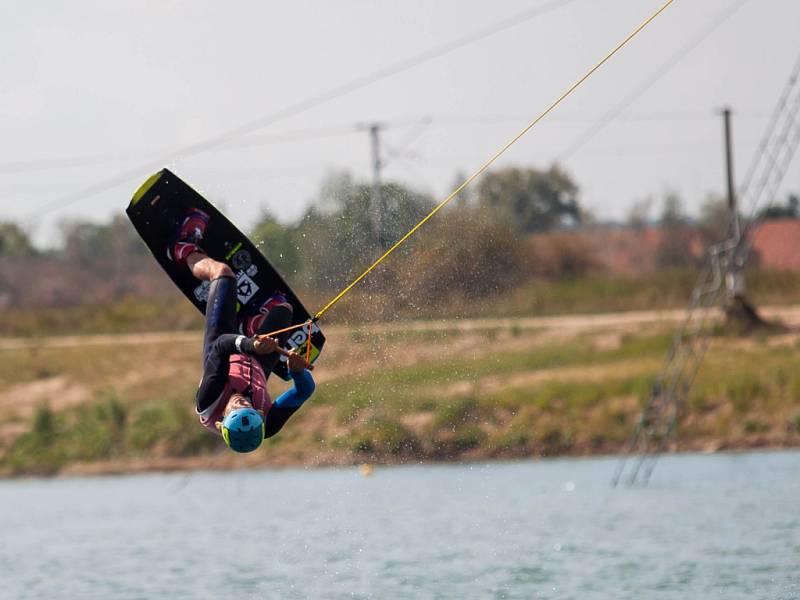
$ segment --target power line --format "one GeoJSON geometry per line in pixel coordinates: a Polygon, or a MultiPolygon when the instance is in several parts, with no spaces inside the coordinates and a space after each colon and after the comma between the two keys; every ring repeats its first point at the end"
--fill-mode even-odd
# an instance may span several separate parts
{"type": "MultiPolygon", "coordinates": [[[[57,157],[5,163],[0,163],[0,174],[13,174],[85,167],[118,162],[132,158],[141,158],[146,152],[142,150],[122,152],[110,155],[105,154],[78,155],[70,157],[57,157]]],[[[320,139],[354,134],[357,130],[354,125],[337,125],[333,126],[302,129],[263,135],[251,135],[231,142],[220,150],[234,150],[238,148],[254,147],[268,144],[285,143],[320,139]]],[[[162,152],[176,152],[174,148],[158,150],[162,152]]],[[[418,121],[408,119],[407,123],[415,123],[418,121]]],[[[394,126],[402,121],[391,121],[394,126]]]]}
{"type": "Polygon", "coordinates": [[[400,142],[389,146],[389,150],[383,158],[382,165],[385,168],[392,160],[400,158],[401,159],[409,157],[407,149],[418,139],[431,124],[433,120],[431,116],[425,116],[418,121],[403,138],[400,142]]]}
{"type": "MultiPolygon", "coordinates": [[[[81,168],[138,159],[154,152],[142,150],[128,150],[110,154],[92,154],[44,158],[0,163],[0,174],[11,175],[81,168]]],[[[272,144],[292,143],[351,135],[358,131],[356,124],[347,124],[286,131],[260,135],[248,135],[217,149],[217,151],[235,150],[272,144]]],[[[415,126],[408,136],[416,139],[424,128],[457,128],[462,129],[466,126],[479,126],[518,123],[528,117],[521,115],[428,116],[388,119],[381,119],[380,123],[388,127],[411,125],[415,126]]],[[[708,120],[714,116],[711,109],[688,109],[645,113],[627,113],[619,118],[626,123],[672,123],[708,120]]],[[[595,123],[598,119],[598,115],[567,114],[550,119],[550,123],[595,123]]],[[[736,111],[740,119],[759,119],[769,116],[767,112],[753,110],[748,112],[736,111]]],[[[176,148],[161,148],[158,152],[176,152],[176,148]]],[[[398,145],[404,148],[411,140],[405,140],[398,145]]],[[[390,153],[392,158],[398,153],[394,150],[390,153]]]]}
{"type": "Polygon", "coordinates": [[[105,164],[140,158],[146,151],[128,151],[112,154],[98,154],[78,155],[66,157],[56,157],[31,160],[9,162],[0,164],[0,174],[15,174],[75,168],[105,164]]]}
{"type": "Polygon", "coordinates": [[[76,192],[40,205],[35,210],[36,217],[77,202],[113,188],[154,169],[175,158],[202,153],[226,144],[253,132],[326,103],[450,53],[465,46],[518,26],[534,18],[563,7],[576,0],[552,0],[534,8],[526,10],[488,26],[402,60],[363,76],[354,79],[284,108],[244,123],[220,134],[186,146],[168,156],[128,169],[76,192]]]}
{"type": "Polygon", "coordinates": [[[564,150],[559,155],[555,161],[563,163],[569,159],[598,133],[614,120],[636,100],[656,83],[706,39],[720,26],[750,0],[741,0],[714,17],[710,23],[701,32],[668,58],[651,76],[607,112],[592,126],[583,133],[564,150]]]}
{"type": "MultiPolygon", "coordinates": [[[[643,159],[672,154],[707,153],[708,145],[718,143],[705,137],[673,143],[617,144],[593,148],[582,153],[583,156],[612,160],[632,156],[643,159]]],[[[359,133],[355,125],[300,130],[244,139],[220,150],[236,150],[240,147],[256,147],[264,144],[311,140],[359,133]]],[[[385,169],[399,160],[419,160],[423,158],[418,154],[408,154],[407,149],[426,127],[454,127],[463,128],[463,123],[436,123],[429,116],[412,121],[416,124],[399,144],[390,144],[382,162],[385,169]]],[[[0,190],[14,190],[11,195],[30,194],[32,188],[35,196],[46,196],[74,182],[66,181],[57,182],[49,178],[45,181],[39,180],[19,185],[0,183],[0,190]]],[[[206,168],[209,173],[239,173],[271,175],[317,169],[321,165],[314,163],[269,168],[253,166],[232,170],[228,169],[206,168]]],[[[105,163],[116,159],[99,156],[75,157],[63,160],[76,161],[80,158],[87,158],[85,166],[105,163]]],[[[426,169],[452,166],[451,162],[425,159],[424,163],[416,166],[426,169]]],[[[381,120],[381,125],[405,123],[412,120],[381,120]]],[[[766,114],[749,114],[750,118],[763,118],[766,114]]],[[[706,120],[714,116],[710,111],[703,111],[706,120]]],[[[54,171],[68,166],[64,165],[48,167],[54,171]]],[[[746,147],[749,143],[746,137],[739,141],[746,147]]],[[[659,117],[654,122],[663,122],[659,117]]],[[[479,126],[483,123],[474,123],[479,126]]]]}
{"type": "Polygon", "coordinates": [[[320,318],[343,298],[346,294],[367,277],[376,268],[450,202],[475,180],[479,177],[507,151],[556,108],[579,87],[621,50],[645,28],[662,14],[676,0],[668,0],[646,19],[582,76],[509,141],[491,156],[471,175],[467,178],[443,200],[436,205],[429,213],[400,238],[365,270],[354,279],[313,316],[314,321],[320,318]]]}
{"type": "MultiPolygon", "coordinates": [[[[710,118],[712,109],[688,109],[686,110],[662,111],[643,113],[630,113],[621,118],[626,122],[676,122],[705,120],[710,118]]],[[[520,115],[476,115],[474,116],[437,116],[435,120],[437,126],[460,125],[484,125],[518,123],[527,117],[520,115]]],[[[574,114],[564,113],[551,119],[550,123],[594,123],[603,115],[593,114],[574,114]]],[[[766,113],[753,111],[749,116],[753,118],[762,118],[766,113]]]]}
{"type": "MultiPolygon", "coordinates": [[[[69,157],[58,157],[24,161],[17,161],[6,163],[0,163],[0,174],[13,174],[85,167],[111,163],[136,158],[140,158],[146,153],[142,151],[129,151],[113,154],[102,154],[80,155],[69,157]]],[[[229,143],[227,148],[249,147],[277,143],[287,143],[353,134],[355,130],[353,125],[340,126],[319,127],[258,136],[248,136],[229,143]]],[[[161,152],[178,152],[174,149],[162,149],[161,152]]]]}

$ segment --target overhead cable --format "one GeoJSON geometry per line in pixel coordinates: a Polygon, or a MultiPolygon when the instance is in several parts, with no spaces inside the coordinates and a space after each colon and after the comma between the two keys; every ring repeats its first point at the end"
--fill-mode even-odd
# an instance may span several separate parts
{"type": "Polygon", "coordinates": [[[623,98],[557,156],[556,162],[562,163],[568,160],[609,124],[616,119],[634,102],[661,79],[750,0],[739,0],[714,17],[707,26],[674,53],[662,64],[641,84],[623,98]]]}
{"type": "Polygon", "coordinates": [[[203,153],[227,144],[246,135],[307,111],[324,104],[453,52],[463,47],[510,29],[571,3],[576,0],[552,0],[502,20],[389,65],[319,93],[306,99],[239,125],[219,134],[183,147],[168,155],[123,171],[76,192],[51,200],[36,207],[30,218],[37,218],[47,213],[81,201],[152,171],[177,158],[203,153]]]}

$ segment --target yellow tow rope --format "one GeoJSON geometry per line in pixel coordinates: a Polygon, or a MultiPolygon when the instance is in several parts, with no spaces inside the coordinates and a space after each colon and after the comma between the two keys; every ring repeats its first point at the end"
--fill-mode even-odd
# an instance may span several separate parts
{"type": "Polygon", "coordinates": [[[439,211],[462,192],[470,184],[485,171],[505,152],[531,129],[543,119],[596,71],[636,36],[640,32],[672,4],[675,0],[668,0],[659,9],[650,16],[603,58],[596,64],[523,129],[512,139],[493,155],[443,200],[438,204],[420,221],[365,270],[315,314],[314,321],[319,319],[391,254],[404,243],[419,229],[439,211]]]}

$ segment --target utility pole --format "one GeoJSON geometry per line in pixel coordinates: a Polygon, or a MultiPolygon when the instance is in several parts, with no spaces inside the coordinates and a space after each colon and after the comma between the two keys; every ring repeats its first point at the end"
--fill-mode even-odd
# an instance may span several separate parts
{"type": "MultiPolygon", "coordinates": [[[[732,236],[710,247],[705,266],[692,293],[683,323],[676,333],[666,361],[653,386],[650,396],[634,429],[612,480],[612,484],[647,484],[660,454],[673,443],[681,408],[685,403],[707,348],[712,331],[710,324],[713,312],[731,290],[726,277],[732,264],[741,271],[750,250],[746,235],[757,219],[750,219],[738,238],[732,236]]],[[[741,195],[753,209],[769,205],[776,196],[793,157],[800,146],[800,58],[799,56],[779,100],[741,190],[741,195]]],[[[749,327],[768,326],[745,301],[742,295],[727,298],[726,314],[729,320],[742,316],[749,327]]],[[[731,165],[731,143],[726,143],[726,153],[731,165]]],[[[728,172],[729,191],[733,190],[731,168],[728,172]]],[[[726,139],[730,141],[730,127],[726,126],[726,139]]]]}
{"type": "Polygon", "coordinates": [[[730,225],[729,232],[729,242],[735,250],[726,260],[728,264],[724,264],[727,296],[725,311],[728,322],[738,328],[747,331],[768,325],[759,315],[756,309],[746,298],[745,294],[744,253],[740,251],[743,244],[741,226],[738,210],[733,171],[731,110],[728,106],[721,110],[724,122],[724,133],[726,168],[727,195],[730,225]]]}
{"type": "Polygon", "coordinates": [[[731,108],[725,107],[722,112],[724,123],[724,135],[726,164],[727,194],[728,205],[731,227],[730,235],[738,241],[741,235],[741,231],[740,226],[734,182],[732,144],[731,119],[731,108]]]}
{"type": "MultiPolygon", "coordinates": [[[[728,216],[728,228],[727,235],[733,247],[738,247],[741,240],[741,233],[734,180],[733,167],[732,135],[731,118],[732,110],[728,107],[724,107],[721,112],[724,126],[724,145],[728,216]]],[[[735,252],[726,259],[730,264],[723,264],[727,294],[727,311],[729,318],[735,314],[733,309],[737,301],[744,298],[745,288],[743,265],[739,265],[737,261],[739,253],[735,252]]]]}
{"type": "Polygon", "coordinates": [[[371,142],[373,174],[371,201],[371,211],[373,223],[378,244],[381,249],[385,249],[385,235],[383,225],[385,210],[381,186],[382,186],[381,177],[382,162],[380,152],[380,132],[382,125],[378,123],[373,123],[368,126],[371,142]]]}
{"type": "Polygon", "coordinates": [[[403,146],[407,146],[431,121],[431,117],[424,117],[400,145],[400,149],[391,147],[388,153],[381,153],[380,132],[390,126],[386,123],[375,122],[358,124],[356,129],[368,131],[370,137],[372,170],[373,174],[369,211],[377,244],[382,252],[387,250],[391,243],[387,236],[387,222],[389,218],[386,198],[383,193],[381,172],[391,159],[398,156],[403,156],[400,152],[403,146]]]}

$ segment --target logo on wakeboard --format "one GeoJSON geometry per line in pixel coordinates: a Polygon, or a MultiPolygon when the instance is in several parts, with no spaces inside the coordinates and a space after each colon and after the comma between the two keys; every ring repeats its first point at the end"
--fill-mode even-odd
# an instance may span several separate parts
{"type": "Polygon", "coordinates": [[[237,294],[239,302],[243,305],[247,303],[258,291],[261,288],[245,273],[240,271],[237,278],[237,294]]]}
{"type": "Polygon", "coordinates": [[[210,282],[204,280],[201,284],[194,289],[194,295],[197,300],[201,302],[206,302],[208,298],[209,292],[210,282]]]}
{"type": "Polygon", "coordinates": [[[245,271],[252,263],[252,258],[250,254],[247,250],[239,250],[233,257],[231,262],[235,269],[245,271]]]}

